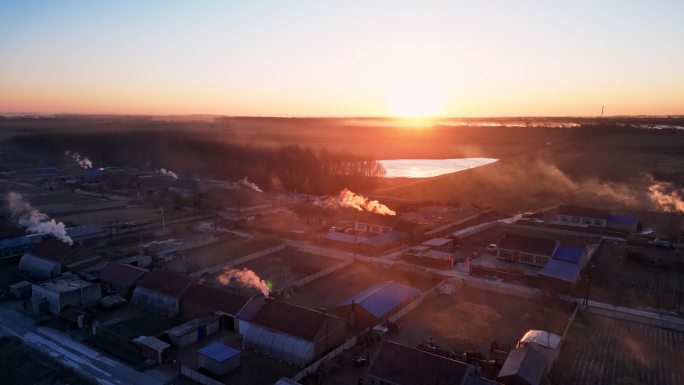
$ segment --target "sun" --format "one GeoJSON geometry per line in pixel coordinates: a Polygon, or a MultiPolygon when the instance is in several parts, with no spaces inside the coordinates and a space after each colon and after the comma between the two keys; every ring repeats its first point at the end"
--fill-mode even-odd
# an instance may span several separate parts
{"type": "Polygon", "coordinates": [[[388,106],[390,114],[395,117],[413,119],[429,118],[438,116],[444,114],[445,101],[444,92],[439,82],[427,76],[420,76],[408,80],[404,79],[393,86],[388,93],[388,106]]]}

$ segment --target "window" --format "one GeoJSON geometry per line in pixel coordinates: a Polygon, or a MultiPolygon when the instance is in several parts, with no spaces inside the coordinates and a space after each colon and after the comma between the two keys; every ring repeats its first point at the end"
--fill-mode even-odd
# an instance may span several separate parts
{"type": "Polygon", "coordinates": [[[580,218],[575,216],[574,218],[573,216],[571,221],[574,223],[578,223],[580,222],[580,218]]]}
{"type": "Polygon", "coordinates": [[[602,226],[603,224],[602,225],[602,220],[598,219],[595,219],[594,221],[594,225],[597,226],[602,226]]]}
{"type": "Polygon", "coordinates": [[[370,225],[370,232],[373,233],[380,233],[380,227],[376,225],[372,225],[371,227],[370,225]]]}
{"type": "Polygon", "coordinates": [[[499,259],[507,260],[511,260],[511,258],[512,256],[510,251],[500,249],[499,252],[499,259]]]}
{"type": "Polygon", "coordinates": [[[566,216],[562,215],[560,217],[560,221],[563,222],[567,222],[568,220],[568,218],[566,216]]]}
{"type": "Polygon", "coordinates": [[[535,262],[535,260],[533,256],[526,254],[521,254],[521,256],[520,258],[521,262],[529,264],[534,264],[535,262]]]}
{"type": "Polygon", "coordinates": [[[548,262],[549,258],[540,256],[537,256],[536,259],[536,264],[541,266],[545,266],[548,262]]]}
{"type": "Polygon", "coordinates": [[[586,225],[590,225],[592,224],[592,220],[589,218],[585,218],[584,217],[583,222],[586,225]]]}

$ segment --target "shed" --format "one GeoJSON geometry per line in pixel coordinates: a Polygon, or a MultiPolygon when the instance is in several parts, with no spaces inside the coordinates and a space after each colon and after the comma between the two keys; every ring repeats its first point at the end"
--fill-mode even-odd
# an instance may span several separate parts
{"type": "Polygon", "coordinates": [[[336,314],[349,322],[351,326],[362,329],[373,326],[388,319],[392,315],[400,310],[409,303],[421,295],[420,290],[412,287],[391,281],[387,281],[372,286],[360,292],[339,304],[336,308],[336,314]]]}
{"type": "Polygon", "coordinates": [[[97,304],[101,297],[101,288],[99,283],[94,283],[86,281],[76,276],[70,275],[66,275],[32,285],[32,306],[34,313],[40,314],[46,311],[56,315],[61,313],[67,306],[91,306],[97,304]]]}
{"type": "Polygon", "coordinates": [[[212,373],[220,376],[225,374],[240,366],[240,351],[216,341],[197,350],[198,356],[199,366],[207,370],[212,373]]]}
{"type": "Polygon", "coordinates": [[[343,319],[317,311],[274,300],[267,300],[263,302],[252,301],[238,314],[239,332],[243,337],[243,349],[253,350],[279,361],[286,362],[300,367],[304,367],[338,346],[344,342],[346,331],[346,324],[343,319]]]}
{"type": "Polygon", "coordinates": [[[132,296],[132,303],[137,306],[170,317],[176,317],[180,312],[180,300],[189,289],[193,282],[192,278],[184,275],[162,270],[152,270],[141,278],[137,283],[132,296]]]}
{"type": "Polygon", "coordinates": [[[157,363],[161,365],[166,357],[170,349],[171,345],[157,338],[148,336],[142,336],[134,341],[141,345],[142,354],[149,358],[154,359],[157,363]]]}
{"type": "Polygon", "coordinates": [[[193,319],[169,329],[163,332],[169,337],[171,344],[179,348],[184,347],[204,338],[209,335],[213,334],[219,330],[219,324],[220,316],[216,315],[214,316],[209,316],[193,319]]]}
{"type": "Polygon", "coordinates": [[[101,269],[98,275],[98,277],[103,284],[104,289],[111,289],[126,297],[130,295],[136,282],[146,274],[147,274],[148,270],[138,267],[117,262],[110,262],[101,269]]]}
{"type": "Polygon", "coordinates": [[[66,265],[91,258],[96,257],[97,253],[93,250],[88,248],[75,245],[69,245],[52,237],[47,237],[33,246],[21,259],[19,265],[19,269],[36,278],[49,278],[59,276],[65,270],[66,265]]]}
{"type": "Polygon", "coordinates": [[[547,371],[546,362],[546,358],[543,354],[536,350],[526,346],[522,348],[518,348],[511,351],[507,357],[498,375],[497,380],[506,385],[540,385],[545,376],[547,371]]]}

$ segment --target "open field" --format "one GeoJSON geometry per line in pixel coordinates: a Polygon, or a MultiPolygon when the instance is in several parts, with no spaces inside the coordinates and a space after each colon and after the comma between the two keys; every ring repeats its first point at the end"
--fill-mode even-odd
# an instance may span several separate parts
{"type": "MultiPolygon", "coordinates": [[[[684,302],[684,271],[680,268],[661,268],[646,265],[627,259],[624,252],[624,244],[618,243],[604,242],[596,254],[592,262],[590,298],[596,300],[622,306],[650,308],[669,310],[677,310],[684,302]]],[[[581,284],[586,287],[586,278],[581,284]]]]}
{"type": "Polygon", "coordinates": [[[580,313],[573,322],[557,360],[549,376],[554,385],[594,384],[599,385],[676,385],[684,383],[684,333],[642,324],[608,318],[584,313],[580,313]]]}
{"type": "Polygon", "coordinates": [[[398,334],[390,338],[407,346],[415,346],[425,338],[431,338],[443,348],[459,352],[475,349],[487,355],[492,341],[497,341],[502,350],[511,349],[522,336],[530,329],[539,329],[561,334],[566,326],[572,309],[565,305],[549,303],[518,298],[467,287],[460,287],[452,295],[433,294],[399,321],[401,328],[398,334]]]}
{"type": "Polygon", "coordinates": [[[375,284],[391,280],[417,288],[424,291],[439,283],[442,278],[426,273],[408,271],[397,268],[390,269],[364,263],[357,262],[353,264],[312,282],[297,289],[296,294],[284,300],[292,303],[313,308],[323,308],[330,309],[359,292],[375,284]]]}

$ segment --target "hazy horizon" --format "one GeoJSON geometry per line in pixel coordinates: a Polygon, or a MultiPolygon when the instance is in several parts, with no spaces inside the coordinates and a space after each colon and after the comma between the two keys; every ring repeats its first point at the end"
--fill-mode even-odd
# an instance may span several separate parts
{"type": "Polygon", "coordinates": [[[564,116],[599,116],[605,104],[605,115],[684,115],[684,77],[680,68],[684,53],[679,47],[684,28],[677,19],[684,11],[684,3],[665,0],[646,3],[604,2],[597,4],[587,1],[568,3],[532,1],[514,4],[503,1],[483,3],[434,1],[418,4],[387,2],[346,2],[342,4],[299,2],[284,4],[273,2],[205,2],[198,4],[175,2],[3,2],[0,6],[0,54],[0,111],[11,113],[31,111],[38,114],[199,115],[310,117],[394,117],[427,116],[451,117],[564,116]]]}

